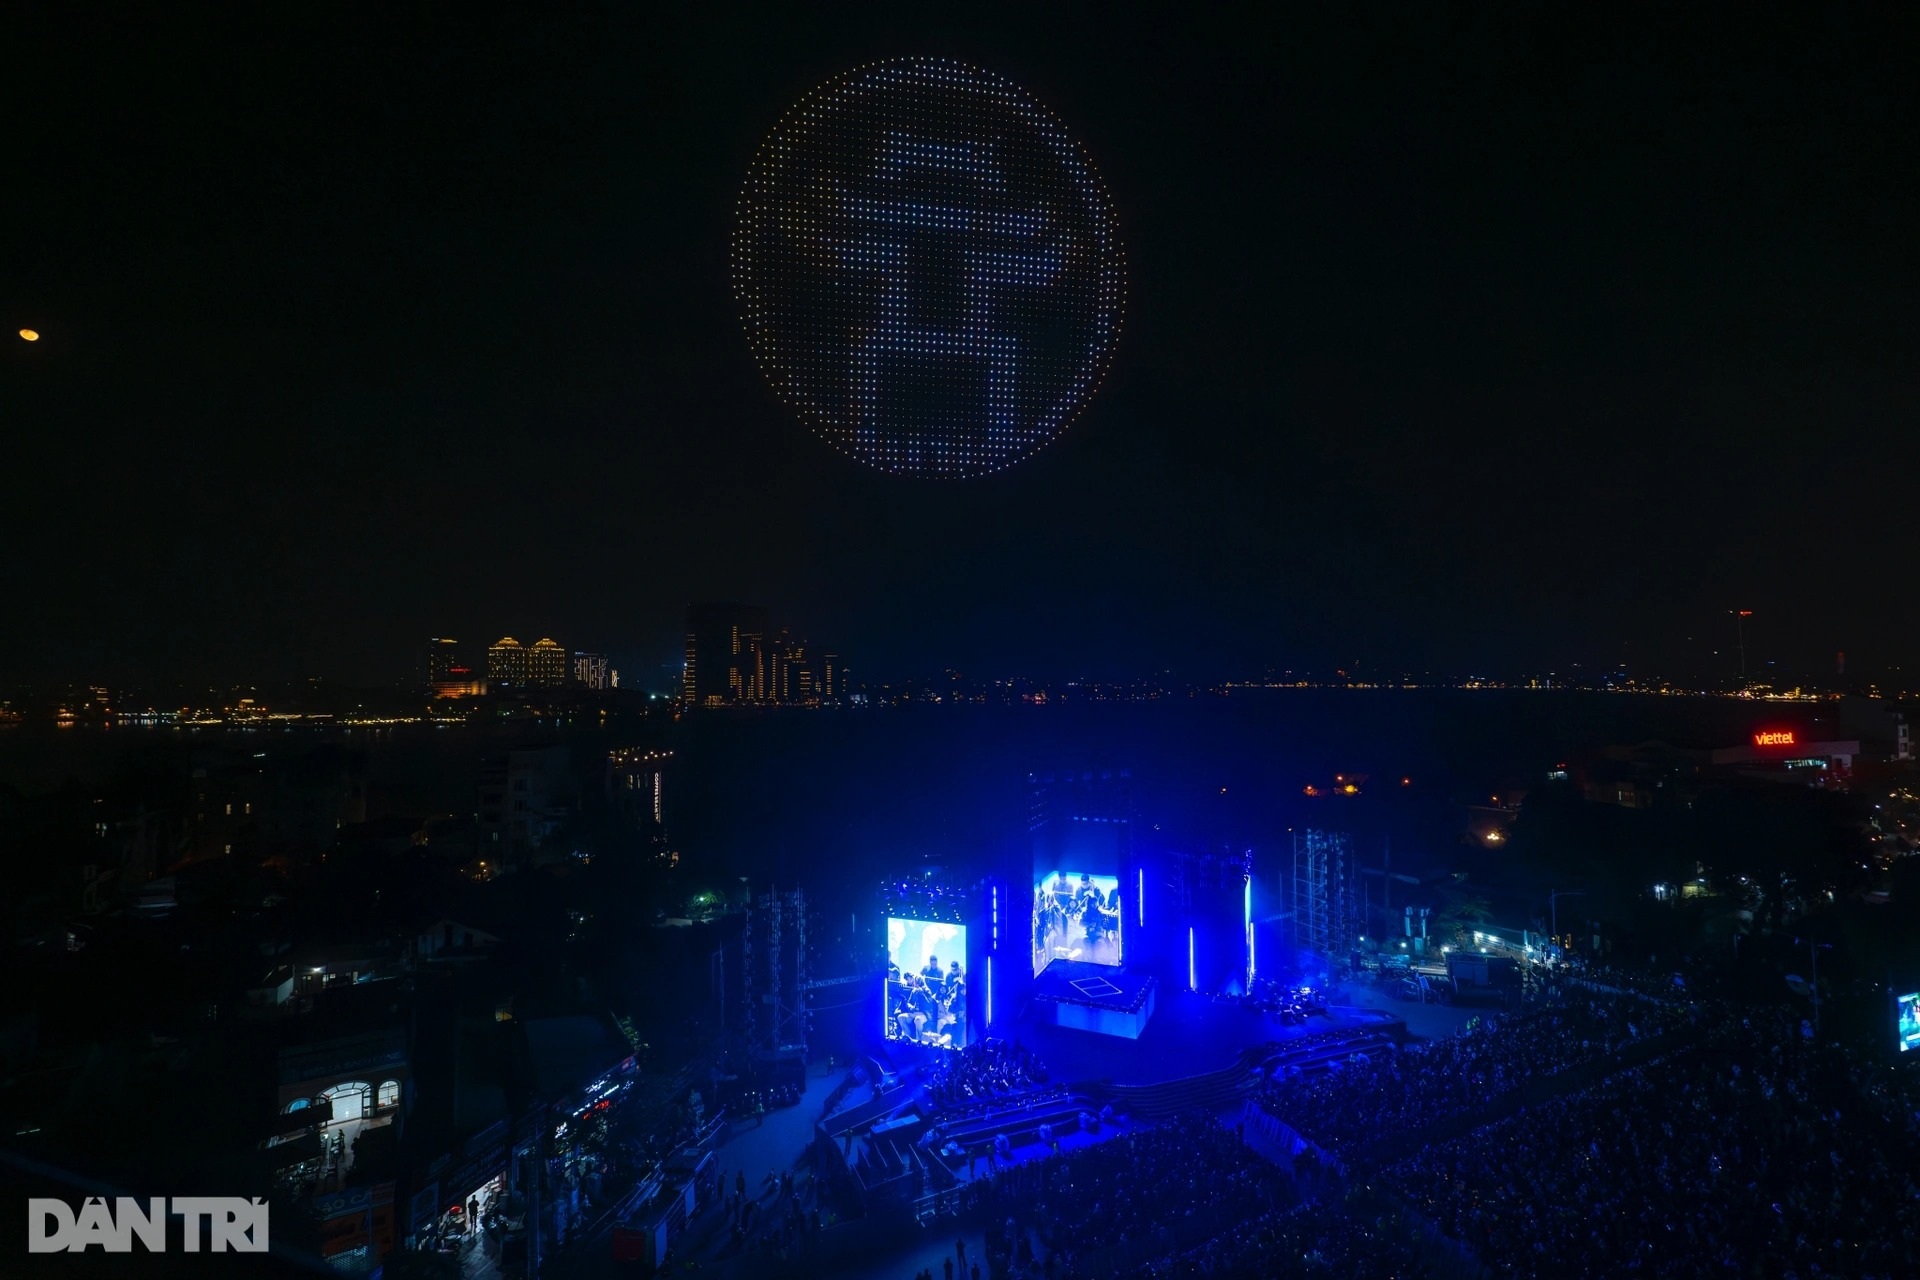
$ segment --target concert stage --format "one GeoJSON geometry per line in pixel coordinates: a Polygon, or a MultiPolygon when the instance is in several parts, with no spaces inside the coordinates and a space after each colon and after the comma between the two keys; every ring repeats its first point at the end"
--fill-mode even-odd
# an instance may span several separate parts
{"type": "Polygon", "coordinates": [[[1052,1008],[1036,1001],[1018,1022],[994,1027],[994,1035],[1020,1040],[1047,1062],[1052,1081],[1073,1084],[1101,1082],[1119,1086],[1149,1086],[1232,1068],[1258,1046],[1284,1044],[1335,1029],[1376,1030],[1394,1040],[1405,1039],[1406,1023],[1387,1011],[1337,1006],[1300,1024],[1289,1025],[1258,1010],[1193,993],[1160,989],[1155,1016],[1138,1037],[1091,1036],[1057,1021],[1052,1008]]]}
{"type": "Polygon", "coordinates": [[[1056,1026],[1135,1040],[1139,1039],[1153,1017],[1157,985],[1153,978],[1106,965],[1056,959],[1036,978],[1033,995],[1036,1014],[1049,1015],[1056,1026]]]}

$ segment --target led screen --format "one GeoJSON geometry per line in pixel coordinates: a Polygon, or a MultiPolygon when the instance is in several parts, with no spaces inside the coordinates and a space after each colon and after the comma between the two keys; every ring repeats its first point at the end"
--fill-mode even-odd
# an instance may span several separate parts
{"type": "Polygon", "coordinates": [[[1034,887],[1032,922],[1035,972],[1036,976],[1055,960],[1071,960],[1110,966],[1122,964],[1123,914],[1120,882],[1117,876],[1055,871],[1038,877],[1034,887]]]}
{"type": "Polygon", "coordinates": [[[1920,993],[1911,993],[1898,996],[1898,1022],[1899,1048],[1901,1052],[1920,1050],[1920,993]]]}
{"type": "Polygon", "coordinates": [[[889,917],[887,921],[888,967],[886,1005],[886,1037],[895,1040],[906,1040],[948,1048],[959,1048],[970,1042],[966,1000],[967,930],[963,925],[889,917]]]}

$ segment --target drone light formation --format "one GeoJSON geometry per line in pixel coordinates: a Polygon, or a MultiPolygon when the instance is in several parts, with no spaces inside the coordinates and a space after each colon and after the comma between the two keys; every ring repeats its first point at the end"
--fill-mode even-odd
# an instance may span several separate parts
{"type": "Polygon", "coordinates": [[[959,479],[992,473],[1030,456],[1064,431],[1099,386],[1120,331],[1125,293],[1124,259],[1111,200],[1090,161],[1054,116],[1006,79],[945,59],[906,58],[865,65],[825,84],[786,113],[756,154],[740,198],[733,252],[734,281],[751,350],[777,394],[833,447],[866,464],[897,474],[959,479]]]}

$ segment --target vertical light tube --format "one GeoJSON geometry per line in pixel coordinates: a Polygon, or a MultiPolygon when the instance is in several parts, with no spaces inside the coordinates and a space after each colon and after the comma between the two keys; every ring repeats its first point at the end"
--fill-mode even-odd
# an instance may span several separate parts
{"type": "Polygon", "coordinates": [[[1244,923],[1247,954],[1247,988],[1251,992],[1255,974],[1254,929],[1251,913],[1251,874],[1246,877],[1244,900],[1244,923]]]}
{"type": "Polygon", "coordinates": [[[1144,928],[1144,867],[1138,869],[1138,881],[1136,898],[1137,910],[1137,923],[1144,928]]]}
{"type": "Polygon", "coordinates": [[[993,984],[993,974],[992,955],[988,954],[986,968],[986,1003],[985,1020],[983,1035],[991,1029],[993,1000],[992,996],[993,984]]]}
{"type": "Polygon", "coordinates": [[[1189,991],[1197,991],[1197,977],[1195,955],[1195,937],[1194,928],[1190,925],[1189,932],[1189,991]]]}

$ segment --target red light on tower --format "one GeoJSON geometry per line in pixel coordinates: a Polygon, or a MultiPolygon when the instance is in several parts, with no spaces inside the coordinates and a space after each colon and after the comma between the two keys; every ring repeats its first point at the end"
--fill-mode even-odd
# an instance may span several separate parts
{"type": "Polygon", "coordinates": [[[1792,730],[1762,730],[1754,733],[1753,738],[1754,745],[1760,747],[1796,745],[1797,740],[1796,733],[1792,730]]]}

